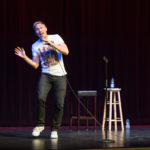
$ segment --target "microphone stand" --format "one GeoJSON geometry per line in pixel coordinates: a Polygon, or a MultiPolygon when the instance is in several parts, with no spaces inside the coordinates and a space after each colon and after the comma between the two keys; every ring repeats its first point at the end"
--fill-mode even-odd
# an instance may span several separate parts
{"type": "MultiPolygon", "coordinates": [[[[103,56],[103,59],[105,63],[105,100],[107,103],[108,99],[108,89],[107,91],[108,87],[108,58],[105,56],[103,56]]],[[[105,139],[102,141],[105,143],[114,143],[115,141],[114,140],[110,140],[107,138],[108,128],[107,114],[106,112],[106,129],[105,127],[106,134],[105,139]]],[[[107,109],[106,110],[107,112],[107,109]]]]}

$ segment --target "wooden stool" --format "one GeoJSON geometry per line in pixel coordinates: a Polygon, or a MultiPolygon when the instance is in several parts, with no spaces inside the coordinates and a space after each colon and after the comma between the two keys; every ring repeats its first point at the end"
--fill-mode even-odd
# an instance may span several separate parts
{"type": "Polygon", "coordinates": [[[115,129],[117,129],[117,123],[119,122],[121,123],[121,127],[123,131],[124,129],[123,119],[122,112],[121,102],[120,93],[121,89],[119,88],[108,88],[106,92],[107,93],[106,96],[108,97],[105,97],[104,107],[103,120],[102,125],[102,129],[105,129],[105,124],[107,120],[108,122],[108,126],[109,130],[111,130],[112,124],[113,121],[114,123],[115,129]],[[109,107],[108,113],[109,111],[109,115],[107,118],[107,107],[109,107]],[[117,105],[118,107],[119,110],[117,110],[117,105]],[[118,112],[119,114],[117,117],[118,112]]]}
{"type": "Polygon", "coordinates": [[[73,115],[73,106],[72,108],[73,102],[71,97],[70,110],[70,127],[72,127],[72,123],[73,119],[77,119],[78,121],[78,130],[80,126],[80,120],[83,119],[81,120],[86,120],[86,128],[88,128],[89,119],[94,119],[94,129],[96,129],[96,103],[97,95],[97,91],[77,91],[78,100],[77,105],[77,115],[73,115]],[[95,117],[89,116],[88,109],[88,105],[89,101],[88,98],[90,98],[91,101],[91,98],[90,97],[94,97],[94,106],[93,108],[94,114],[93,116],[95,117]],[[81,111],[80,102],[82,98],[85,98],[86,100],[86,115],[81,115],[80,113],[81,111]]]}

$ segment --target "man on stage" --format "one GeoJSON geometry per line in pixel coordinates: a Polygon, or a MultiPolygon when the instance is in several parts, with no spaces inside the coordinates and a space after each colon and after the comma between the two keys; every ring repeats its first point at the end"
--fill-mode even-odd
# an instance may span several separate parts
{"type": "Polygon", "coordinates": [[[29,58],[26,54],[24,49],[19,47],[15,48],[15,54],[23,59],[30,65],[34,68],[37,69],[41,62],[41,76],[38,84],[37,97],[38,106],[37,113],[37,125],[33,130],[32,135],[35,136],[39,136],[42,131],[44,130],[45,118],[45,104],[47,96],[52,87],[53,88],[54,94],[54,104],[55,102],[54,109],[54,114],[52,119],[51,128],[51,133],[50,138],[58,138],[58,136],[57,131],[60,126],[62,121],[64,102],[65,97],[66,93],[66,77],[67,73],[65,69],[63,59],[63,55],[61,54],[68,55],[69,51],[67,46],[64,42],[63,40],[58,34],[50,35],[47,34],[47,28],[45,24],[41,21],[36,21],[33,25],[35,32],[39,39],[32,45],[32,59],[29,58]]]}

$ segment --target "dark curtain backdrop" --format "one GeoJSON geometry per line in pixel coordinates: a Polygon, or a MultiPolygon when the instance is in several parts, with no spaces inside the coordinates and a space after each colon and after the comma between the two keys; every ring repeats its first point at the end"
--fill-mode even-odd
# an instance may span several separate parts
{"type": "MultiPolygon", "coordinates": [[[[32,26],[34,21],[41,20],[47,24],[49,34],[53,34],[57,33],[61,35],[68,46],[70,51],[69,55],[64,57],[65,66],[68,73],[68,79],[71,85],[74,90],[98,90],[97,111],[98,121],[102,122],[104,97],[105,77],[105,64],[103,60],[103,56],[108,57],[108,80],[110,81],[111,77],[115,77],[115,83],[116,87],[121,88],[121,97],[124,121],[127,117],[131,120],[131,124],[150,124],[150,38],[150,0],[53,0],[55,1],[47,0],[40,1],[38,0],[1,0],[0,3],[0,72],[0,126],[32,126],[35,124],[36,112],[36,89],[40,73],[40,69],[36,70],[33,69],[20,58],[14,55],[14,48],[17,46],[24,47],[28,56],[31,57],[31,45],[37,38],[34,33],[32,26]]],[[[63,120],[63,125],[69,125],[69,106],[71,91],[68,85],[63,120]]],[[[50,123],[53,107],[53,96],[52,91],[48,96],[46,108],[47,112],[46,123],[48,126],[50,123]]]]}

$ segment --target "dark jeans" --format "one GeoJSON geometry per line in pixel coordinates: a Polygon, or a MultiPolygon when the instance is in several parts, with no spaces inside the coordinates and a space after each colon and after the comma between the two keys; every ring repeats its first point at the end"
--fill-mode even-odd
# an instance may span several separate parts
{"type": "Polygon", "coordinates": [[[39,81],[38,90],[38,111],[37,118],[39,127],[40,126],[45,124],[45,104],[47,96],[52,87],[53,87],[54,95],[54,111],[51,126],[51,130],[57,130],[60,125],[61,125],[63,113],[64,101],[66,94],[66,76],[55,76],[48,74],[42,73],[39,81]]]}

